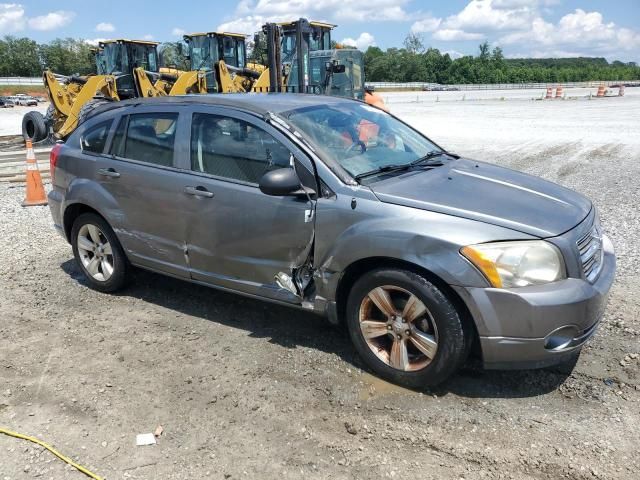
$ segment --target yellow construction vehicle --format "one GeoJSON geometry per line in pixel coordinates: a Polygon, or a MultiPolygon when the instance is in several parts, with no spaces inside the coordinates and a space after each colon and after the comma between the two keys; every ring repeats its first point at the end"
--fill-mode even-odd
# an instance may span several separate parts
{"type": "Polygon", "coordinates": [[[342,47],[332,48],[331,33],[335,25],[322,22],[311,21],[301,18],[295,21],[279,23],[268,23],[262,26],[266,41],[267,57],[267,72],[269,78],[268,91],[323,94],[358,99],[380,108],[387,110],[381,97],[365,87],[364,68],[364,57],[362,52],[352,47],[342,47]]]}
{"type": "Polygon", "coordinates": [[[268,87],[268,73],[263,65],[247,63],[246,52],[246,35],[226,32],[206,32],[188,34],[183,37],[188,46],[187,56],[192,71],[205,71],[207,93],[241,93],[268,87]]]}
{"type": "Polygon", "coordinates": [[[177,71],[169,73],[158,67],[157,42],[119,39],[100,42],[94,50],[97,74],[85,76],[67,76],[57,75],[48,70],[43,73],[43,81],[51,103],[46,116],[36,111],[28,112],[23,118],[22,127],[23,137],[38,141],[47,138],[51,132],[55,138],[66,138],[92,109],[105,102],[122,100],[130,98],[191,93],[206,93],[206,87],[203,73],[177,71]]]}

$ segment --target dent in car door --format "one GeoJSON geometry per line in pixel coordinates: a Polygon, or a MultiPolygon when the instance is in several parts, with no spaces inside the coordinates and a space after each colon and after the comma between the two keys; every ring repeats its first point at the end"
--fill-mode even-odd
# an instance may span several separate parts
{"type": "MultiPolygon", "coordinates": [[[[315,202],[305,198],[267,196],[259,190],[257,183],[266,170],[290,166],[292,150],[298,159],[303,155],[276,130],[250,116],[237,113],[231,116],[222,113],[216,114],[193,113],[192,120],[190,184],[184,186],[208,191],[212,197],[192,196],[191,218],[187,230],[188,255],[192,278],[232,289],[300,304],[299,289],[287,283],[287,277],[305,265],[313,245],[315,202]]],[[[298,164],[298,170],[305,167],[298,164]]]]}
{"type": "Polygon", "coordinates": [[[130,260],[135,264],[185,278],[189,278],[184,249],[184,237],[186,229],[186,220],[179,208],[179,201],[183,190],[174,177],[178,169],[174,169],[174,148],[179,130],[178,112],[150,111],[122,117],[111,142],[111,157],[101,157],[98,162],[97,180],[118,202],[120,220],[116,232],[130,260]]]}

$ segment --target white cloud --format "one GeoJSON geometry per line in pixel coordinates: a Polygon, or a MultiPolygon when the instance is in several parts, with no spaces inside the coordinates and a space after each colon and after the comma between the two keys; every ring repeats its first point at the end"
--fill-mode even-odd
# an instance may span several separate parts
{"type": "Polygon", "coordinates": [[[464,9],[457,14],[448,17],[444,23],[444,28],[455,30],[470,30],[476,32],[490,30],[514,30],[526,28],[537,14],[537,2],[524,0],[471,0],[464,9]]]}
{"type": "Polygon", "coordinates": [[[171,35],[176,36],[181,36],[185,34],[187,32],[183,29],[178,27],[174,27],[171,32],[171,35]]]}
{"type": "Polygon", "coordinates": [[[45,15],[29,18],[28,23],[29,27],[35,30],[47,31],[57,29],[66,26],[72,21],[75,16],[74,12],[59,10],[60,11],[51,12],[45,15]]]}
{"type": "Polygon", "coordinates": [[[506,45],[527,45],[535,51],[540,56],[551,56],[559,52],[572,53],[576,55],[601,55],[616,56],[623,52],[636,53],[640,47],[640,32],[625,28],[619,27],[613,22],[605,22],[600,12],[587,12],[581,9],[575,11],[564,16],[555,24],[545,21],[541,16],[533,20],[528,30],[507,34],[500,38],[500,42],[506,45]]]}
{"type": "Polygon", "coordinates": [[[89,45],[94,46],[94,47],[99,45],[97,44],[106,40],[106,38],[97,38],[93,39],[85,39],[84,42],[89,45]]]}
{"type": "Polygon", "coordinates": [[[366,50],[370,46],[375,45],[375,40],[374,36],[367,32],[363,32],[355,39],[349,37],[342,40],[340,43],[347,46],[354,46],[360,50],[366,50]]]}
{"type": "Polygon", "coordinates": [[[411,27],[411,33],[417,33],[432,32],[438,29],[443,19],[432,17],[433,16],[428,16],[413,23],[411,27]]]}
{"type": "Polygon", "coordinates": [[[4,4],[0,4],[0,34],[5,34],[21,30],[23,29],[25,25],[24,8],[19,4],[4,4]]]}
{"type": "Polygon", "coordinates": [[[466,32],[462,30],[456,29],[440,29],[435,32],[432,36],[434,39],[444,41],[456,41],[475,40],[479,40],[485,38],[484,34],[478,33],[466,32]]]}
{"type": "Polygon", "coordinates": [[[143,36],[143,40],[147,40],[149,41],[154,39],[154,36],[150,34],[147,34],[143,36]]]}
{"type": "Polygon", "coordinates": [[[262,25],[267,22],[275,22],[284,21],[286,17],[268,17],[249,15],[232,20],[218,25],[217,31],[236,33],[251,34],[260,31],[262,25]]]}
{"type": "Polygon", "coordinates": [[[115,31],[115,27],[113,24],[106,22],[101,22],[96,25],[95,30],[95,31],[102,32],[111,32],[115,31]]]}
{"type": "Polygon", "coordinates": [[[390,21],[406,21],[411,19],[405,8],[410,0],[274,0],[241,0],[236,7],[234,15],[218,26],[218,30],[229,31],[250,34],[259,31],[262,25],[267,22],[278,22],[295,20],[302,18],[319,21],[328,21],[338,23],[351,22],[390,21]]]}

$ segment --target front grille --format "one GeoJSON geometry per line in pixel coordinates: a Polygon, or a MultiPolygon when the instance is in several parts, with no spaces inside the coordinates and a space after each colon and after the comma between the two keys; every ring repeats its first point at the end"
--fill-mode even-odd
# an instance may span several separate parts
{"type": "Polygon", "coordinates": [[[598,276],[601,270],[603,262],[602,233],[598,224],[596,223],[589,232],[577,241],[577,245],[584,274],[587,281],[593,283],[598,276]]]}

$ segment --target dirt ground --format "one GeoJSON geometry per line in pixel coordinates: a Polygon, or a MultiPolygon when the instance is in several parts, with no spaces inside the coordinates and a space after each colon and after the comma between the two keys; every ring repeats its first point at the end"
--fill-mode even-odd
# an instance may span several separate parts
{"type": "MultiPolygon", "coordinates": [[[[637,137],[616,133],[615,124],[639,133],[638,97],[580,103],[576,111],[566,110],[568,103],[494,102],[435,105],[396,104],[392,109],[456,152],[536,174],[574,188],[593,199],[618,252],[618,275],[600,331],[583,351],[573,370],[565,368],[514,372],[482,371],[474,361],[442,387],[420,392],[404,390],[377,379],[365,370],[343,331],[318,317],[140,271],[130,287],[118,295],[100,294],[85,287],[68,245],[54,232],[47,207],[20,208],[24,188],[0,182],[0,426],[41,438],[106,479],[134,478],[143,479],[349,479],[388,478],[445,479],[640,479],[640,307],[638,179],[640,175],[640,151],[637,137]],[[135,446],[136,434],[153,432],[159,424],[165,429],[155,446],[135,446]],[[563,112],[575,119],[566,134],[550,133],[548,123],[561,122],[563,112]],[[444,114],[449,124],[463,127],[446,130],[441,121],[444,114]],[[620,118],[620,107],[637,114],[620,118]],[[472,123],[484,130],[480,143],[472,123]]],[[[86,478],[38,447],[0,434],[0,480],[86,478]]]]}

